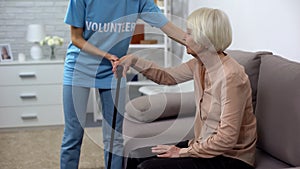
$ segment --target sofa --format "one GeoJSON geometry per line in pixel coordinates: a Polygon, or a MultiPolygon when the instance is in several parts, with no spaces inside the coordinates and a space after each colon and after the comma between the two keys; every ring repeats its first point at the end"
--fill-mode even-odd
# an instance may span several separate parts
{"type": "MultiPolygon", "coordinates": [[[[300,169],[300,63],[294,62],[268,52],[251,52],[235,50],[225,51],[243,66],[250,80],[252,91],[253,110],[257,119],[258,140],[257,145],[255,169],[280,169],[287,168],[300,169]]],[[[172,93],[160,93],[152,95],[144,95],[130,100],[126,105],[125,119],[123,124],[124,142],[124,155],[127,156],[131,151],[142,147],[160,144],[176,143],[193,137],[193,124],[195,112],[194,92],[174,92],[172,93]]]]}

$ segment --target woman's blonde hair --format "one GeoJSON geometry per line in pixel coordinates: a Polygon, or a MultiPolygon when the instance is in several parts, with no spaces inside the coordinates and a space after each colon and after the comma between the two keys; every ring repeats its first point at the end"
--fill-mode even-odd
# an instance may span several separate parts
{"type": "Polygon", "coordinates": [[[209,43],[213,45],[213,46],[217,52],[222,52],[227,48],[229,47],[232,41],[232,31],[231,27],[230,22],[227,15],[222,11],[218,9],[205,8],[201,8],[197,10],[196,10],[189,15],[187,21],[187,25],[188,29],[191,29],[191,34],[196,43],[206,46],[207,44],[207,40],[209,40],[209,43]]]}

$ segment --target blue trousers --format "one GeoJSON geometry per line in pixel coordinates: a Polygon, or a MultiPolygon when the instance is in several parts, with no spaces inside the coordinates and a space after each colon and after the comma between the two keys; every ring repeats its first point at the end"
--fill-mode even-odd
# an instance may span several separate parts
{"type": "MultiPolygon", "coordinates": [[[[65,85],[63,88],[63,100],[65,123],[64,133],[62,141],[61,149],[60,166],[61,169],[77,169],[79,164],[80,152],[84,131],[86,120],[86,113],[87,103],[90,91],[90,88],[81,87],[75,86],[71,86],[65,85]]],[[[111,89],[99,89],[99,93],[101,100],[103,117],[102,124],[103,135],[104,153],[105,163],[107,167],[111,137],[112,126],[111,126],[113,117],[115,96],[115,90],[111,89]]],[[[120,89],[120,94],[118,106],[118,111],[116,123],[114,140],[113,145],[113,149],[112,164],[111,169],[122,169],[123,161],[123,144],[122,127],[125,103],[125,89],[120,89]]]]}

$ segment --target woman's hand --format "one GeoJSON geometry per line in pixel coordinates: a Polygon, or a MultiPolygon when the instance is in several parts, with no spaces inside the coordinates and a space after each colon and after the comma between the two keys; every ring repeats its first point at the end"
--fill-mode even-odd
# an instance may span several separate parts
{"type": "Polygon", "coordinates": [[[117,75],[116,72],[117,74],[116,70],[117,72],[117,67],[118,65],[122,65],[123,67],[123,77],[126,77],[126,74],[130,67],[133,63],[133,57],[134,59],[133,55],[126,55],[124,56],[118,60],[114,62],[113,63],[113,68],[112,72],[113,71],[115,75],[117,75]]]}
{"type": "Polygon", "coordinates": [[[179,154],[180,148],[179,148],[174,145],[158,145],[156,146],[151,148],[152,152],[153,153],[157,154],[157,157],[170,158],[178,158],[179,156],[179,154]]]}

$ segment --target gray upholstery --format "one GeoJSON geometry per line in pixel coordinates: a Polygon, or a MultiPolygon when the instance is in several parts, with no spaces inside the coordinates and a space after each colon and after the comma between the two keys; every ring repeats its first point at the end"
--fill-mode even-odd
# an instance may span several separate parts
{"type": "Polygon", "coordinates": [[[126,106],[126,111],[128,115],[132,118],[142,122],[151,122],[157,119],[167,118],[179,116],[183,117],[186,116],[194,116],[196,108],[195,103],[194,95],[193,91],[188,93],[163,93],[154,95],[146,96],[142,96],[134,99],[129,102],[126,106]]]}
{"type": "Polygon", "coordinates": [[[173,143],[179,142],[179,141],[191,139],[193,136],[193,132],[194,116],[172,119],[168,119],[161,121],[156,121],[149,123],[138,122],[130,117],[125,116],[124,122],[124,126],[123,130],[125,143],[124,150],[124,155],[127,156],[129,152],[138,148],[160,144],[173,143]]]}
{"type": "Polygon", "coordinates": [[[275,157],[285,162],[295,166],[300,166],[300,92],[300,63],[295,63],[274,55],[262,57],[258,86],[258,91],[256,115],[258,123],[258,146],[263,150],[275,157]]]}
{"type": "Polygon", "coordinates": [[[256,169],[280,169],[289,167],[289,165],[277,159],[276,159],[265,152],[259,149],[257,149],[256,152],[256,169]]]}
{"type": "Polygon", "coordinates": [[[125,143],[124,152],[125,157],[130,151],[138,148],[146,146],[152,146],[158,144],[169,143],[173,143],[189,139],[193,137],[193,128],[194,116],[196,108],[195,104],[194,95],[193,91],[188,93],[162,93],[154,95],[147,96],[143,96],[136,98],[132,100],[126,104],[126,112],[124,120],[124,125],[123,130],[125,143]],[[184,126],[181,124],[185,124],[184,126]]]}
{"type": "Polygon", "coordinates": [[[257,89],[258,78],[259,74],[260,62],[261,64],[260,58],[262,55],[271,54],[273,53],[269,52],[250,52],[235,50],[227,50],[229,51],[225,51],[240,64],[245,67],[245,72],[246,72],[249,78],[251,84],[252,92],[252,100],[254,113],[255,113],[257,89]]]}

